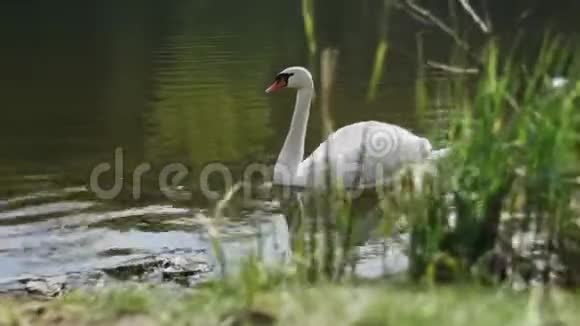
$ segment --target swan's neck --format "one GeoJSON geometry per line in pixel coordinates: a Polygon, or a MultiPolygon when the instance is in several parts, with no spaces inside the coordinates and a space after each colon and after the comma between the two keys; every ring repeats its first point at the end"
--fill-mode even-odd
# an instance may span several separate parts
{"type": "Polygon", "coordinates": [[[274,169],[274,183],[281,184],[290,184],[296,173],[297,169],[303,158],[304,152],[304,145],[310,108],[313,92],[313,88],[301,88],[297,93],[295,107],[289,131],[286,137],[284,144],[280,153],[274,169]]]}

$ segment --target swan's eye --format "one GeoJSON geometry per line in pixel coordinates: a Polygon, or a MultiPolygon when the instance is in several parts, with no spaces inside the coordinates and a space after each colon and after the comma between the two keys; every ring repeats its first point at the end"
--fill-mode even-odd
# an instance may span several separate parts
{"type": "Polygon", "coordinates": [[[288,85],[288,81],[291,76],[295,74],[292,73],[279,73],[275,78],[273,84],[265,91],[269,93],[276,91],[285,87],[288,85]]]}
{"type": "Polygon", "coordinates": [[[276,76],[275,81],[282,84],[283,86],[284,87],[288,85],[288,81],[291,76],[295,74],[292,73],[281,73],[276,76]]]}

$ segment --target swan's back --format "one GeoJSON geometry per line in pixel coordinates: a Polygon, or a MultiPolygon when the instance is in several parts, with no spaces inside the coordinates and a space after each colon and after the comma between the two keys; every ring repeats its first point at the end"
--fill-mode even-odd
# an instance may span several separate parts
{"type": "Polygon", "coordinates": [[[327,162],[329,162],[333,173],[342,180],[345,186],[350,187],[360,184],[367,185],[372,185],[383,182],[402,167],[407,164],[421,161],[428,157],[431,150],[431,145],[427,139],[420,137],[401,127],[395,125],[374,121],[367,121],[353,124],[340,128],[316,149],[299,165],[296,177],[295,184],[320,186],[325,184],[327,162]]]}

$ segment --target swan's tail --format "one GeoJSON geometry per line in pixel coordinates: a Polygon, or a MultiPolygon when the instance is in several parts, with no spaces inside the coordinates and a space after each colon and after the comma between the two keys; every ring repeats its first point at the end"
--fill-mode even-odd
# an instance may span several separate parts
{"type": "Polygon", "coordinates": [[[427,159],[432,160],[437,160],[445,157],[449,155],[451,151],[451,148],[447,147],[448,148],[444,148],[436,150],[432,150],[427,159]]]}

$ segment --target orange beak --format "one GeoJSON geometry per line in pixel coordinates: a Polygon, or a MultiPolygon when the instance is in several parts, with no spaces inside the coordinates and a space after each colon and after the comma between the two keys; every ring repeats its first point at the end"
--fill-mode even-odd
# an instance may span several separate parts
{"type": "Polygon", "coordinates": [[[285,87],[286,86],[284,82],[285,81],[279,80],[275,81],[274,80],[273,84],[268,87],[265,92],[267,93],[271,93],[279,90],[285,87]]]}

